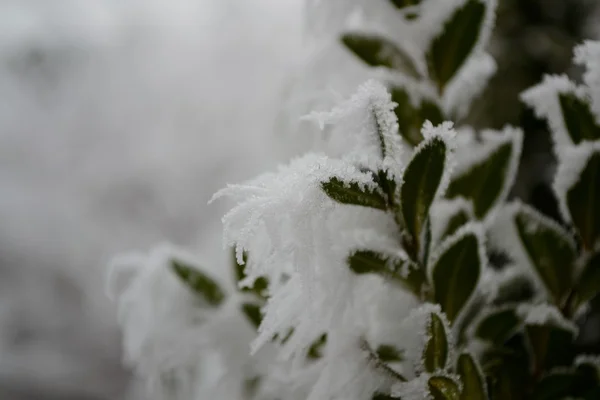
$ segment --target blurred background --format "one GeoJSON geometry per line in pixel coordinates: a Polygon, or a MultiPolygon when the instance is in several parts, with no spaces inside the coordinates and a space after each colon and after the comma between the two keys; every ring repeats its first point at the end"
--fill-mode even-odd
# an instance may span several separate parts
{"type": "MultiPolygon", "coordinates": [[[[246,179],[305,149],[307,141],[285,132],[280,109],[301,76],[308,56],[302,0],[0,0],[0,400],[49,399],[80,400],[145,399],[142,392],[122,364],[114,307],[104,294],[105,265],[114,254],[133,249],[145,250],[164,240],[190,248],[215,270],[228,263],[222,250],[220,219],[224,206],[206,204],[212,193],[226,183],[246,179]]],[[[506,123],[523,126],[526,132],[523,161],[515,193],[550,215],[559,218],[549,187],[554,170],[546,127],[517,101],[518,92],[538,82],[544,73],[567,73],[577,78],[581,71],[571,69],[572,47],[586,38],[598,37],[599,15],[596,0],[499,0],[500,8],[491,49],[499,65],[498,73],[469,119],[476,127],[499,127],[506,123]]]]}

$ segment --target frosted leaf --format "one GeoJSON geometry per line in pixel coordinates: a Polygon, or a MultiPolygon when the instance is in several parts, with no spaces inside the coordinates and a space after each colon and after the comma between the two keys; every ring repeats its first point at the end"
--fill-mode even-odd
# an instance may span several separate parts
{"type": "Polygon", "coordinates": [[[145,379],[151,392],[167,397],[179,394],[181,399],[190,397],[193,388],[200,352],[197,340],[200,326],[212,315],[212,310],[189,290],[184,285],[171,269],[170,262],[172,256],[189,259],[189,255],[173,249],[169,246],[160,246],[147,255],[139,254],[131,254],[116,258],[110,267],[112,277],[125,271],[129,276],[126,281],[117,279],[119,286],[117,291],[113,291],[118,302],[118,320],[123,332],[124,357],[127,364],[133,367],[139,375],[145,379]]]}
{"type": "Polygon", "coordinates": [[[470,57],[454,78],[450,82],[446,88],[443,97],[443,109],[447,115],[454,115],[456,119],[460,119],[466,116],[470,108],[472,101],[480,95],[486,87],[489,80],[495,73],[497,69],[496,63],[492,56],[485,52],[478,55],[470,57]]]}
{"type": "Polygon", "coordinates": [[[517,308],[517,313],[523,320],[526,325],[548,325],[557,327],[571,332],[576,335],[578,331],[577,326],[572,322],[564,318],[558,309],[552,305],[543,303],[538,305],[526,304],[520,304],[517,308]]]}
{"type": "Polygon", "coordinates": [[[590,89],[590,95],[592,102],[592,110],[596,116],[600,116],[600,42],[596,41],[586,41],[581,45],[576,47],[574,51],[574,59],[575,63],[586,66],[586,71],[583,76],[583,78],[586,84],[590,89]]]}
{"type": "Polygon", "coordinates": [[[566,196],[568,191],[577,183],[583,171],[593,154],[600,152],[600,141],[591,142],[583,141],[578,146],[566,148],[560,161],[553,185],[554,191],[557,197],[562,218],[567,222],[573,222],[568,208],[566,196]]]}
{"type": "Polygon", "coordinates": [[[435,137],[441,138],[446,145],[446,157],[444,163],[444,172],[436,193],[435,198],[438,198],[444,194],[448,186],[456,164],[455,152],[456,148],[456,132],[453,128],[453,123],[449,121],[444,122],[438,126],[434,126],[429,120],[424,122],[421,132],[424,138],[422,144],[415,149],[415,153],[421,151],[421,149],[426,143],[428,139],[435,137]]]}
{"type": "Polygon", "coordinates": [[[393,110],[396,104],[392,102],[391,96],[383,85],[375,81],[371,80],[360,86],[357,92],[351,98],[329,112],[313,112],[304,118],[317,122],[322,129],[327,125],[335,125],[331,140],[340,143],[346,143],[347,151],[343,158],[373,170],[383,169],[388,171],[393,176],[399,176],[401,166],[402,148],[402,142],[398,130],[397,118],[393,110]]]}
{"type": "Polygon", "coordinates": [[[588,364],[593,365],[600,369],[600,355],[585,354],[581,354],[576,357],[574,363],[577,367],[579,365],[588,364]]]}
{"type": "Polygon", "coordinates": [[[456,153],[457,165],[453,174],[453,180],[459,181],[464,177],[480,178],[476,185],[488,185],[483,187],[487,190],[476,191],[469,188],[464,188],[464,184],[460,184],[453,192],[452,186],[447,196],[463,195],[474,201],[474,212],[477,217],[485,211],[485,217],[483,221],[486,226],[492,223],[498,206],[502,204],[507,197],[515,181],[522,149],[523,134],[521,129],[507,126],[499,131],[486,129],[480,132],[480,139],[476,140],[474,131],[463,129],[459,133],[456,153]],[[493,178],[493,183],[487,180],[493,178]],[[500,175],[489,175],[494,173],[500,175]]]}
{"type": "Polygon", "coordinates": [[[256,248],[260,252],[282,257],[280,265],[263,266],[261,271],[255,271],[252,263],[246,272],[248,276],[274,275],[272,281],[278,281],[281,266],[293,261],[294,265],[311,269],[311,260],[314,256],[315,248],[313,232],[317,225],[324,223],[337,204],[326,195],[321,188],[321,182],[337,177],[347,182],[353,182],[362,187],[372,190],[378,190],[370,174],[364,173],[349,163],[338,160],[332,160],[322,155],[309,154],[294,160],[287,166],[280,167],[277,173],[265,174],[242,185],[229,185],[214,195],[212,201],[218,198],[227,196],[238,200],[238,204],[223,217],[224,231],[224,241],[226,246],[236,245],[237,261],[243,264],[242,253],[246,249],[251,255],[256,248]],[[261,250],[259,246],[266,246],[267,250],[261,250]]]}
{"type": "Polygon", "coordinates": [[[444,200],[442,199],[434,203],[430,211],[431,225],[431,240],[433,245],[439,244],[444,234],[448,231],[449,225],[458,214],[467,216],[470,219],[474,219],[472,203],[469,201],[461,197],[457,197],[450,200],[444,200]]]}
{"type": "Polygon", "coordinates": [[[428,387],[428,381],[431,376],[428,374],[424,373],[415,378],[405,382],[395,384],[392,388],[392,396],[400,398],[404,400],[433,400],[433,397],[430,395],[428,387]]]}
{"type": "Polygon", "coordinates": [[[372,360],[370,352],[362,346],[360,338],[339,341],[334,340],[339,336],[334,334],[330,357],[323,361],[323,369],[307,400],[333,399],[340,400],[344,399],[355,400],[370,400],[374,392],[385,390],[394,379],[390,376],[386,376],[385,371],[379,370],[377,364],[372,360]]]}
{"type": "MultiPolygon", "coordinates": [[[[486,239],[484,227],[480,223],[470,222],[461,227],[453,234],[441,243],[430,255],[427,265],[433,267],[436,263],[436,262],[445,251],[451,247],[457,242],[461,240],[465,235],[472,234],[476,236],[479,244],[478,251],[479,258],[482,262],[482,271],[487,267],[488,263],[485,249],[486,239]]],[[[428,273],[431,279],[431,267],[428,273]]]]}
{"type": "MultiPolygon", "coordinates": [[[[523,274],[529,278],[534,285],[535,291],[546,298],[551,295],[539,275],[535,272],[536,268],[532,263],[520,238],[514,221],[516,213],[524,213],[542,221],[544,225],[548,226],[555,231],[559,232],[563,231],[562,227],[557,223],[551,219],[542,215],[530,207],[517,200],[503,206],[499,211],[494,223],[490,228],[488,232],[491,240],[497,247],[507,253],[514,260],[515,266],[515,273],[523,274]]],[[[573,240],[570,236],[564,236],[564,240],[573,248],[575,247],[573,240]]],[[[528,228],[531,232],[535,232],[538,227],[532,224],[528,228]]]]}
{"type": "Polygon", "coordinates": [[[564,94],[569,94],[587,102],[589,95],[585,87],[577,85],[573,82],[565,75],[546,75],[541,83],[527,90],[521,94],[521,100],[529,106],[533,108],[537,117],[546,119],[552,132],[552,137],[554,144],[554,151],[556,155],[560,160],[567,147],[573,144],[566,126],[560,104],[559,95],[564,94]]]}

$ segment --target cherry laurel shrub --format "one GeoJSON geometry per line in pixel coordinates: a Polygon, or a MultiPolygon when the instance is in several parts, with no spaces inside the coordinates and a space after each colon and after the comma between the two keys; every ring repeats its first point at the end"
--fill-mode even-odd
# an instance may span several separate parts
{"type": "Polygon", "coordinates": [[[364,28],[343,32],[340,43],[349,53],[387,78],[367,81],[348,99],[329,112],[315,112],[305,117],[325,130],[330,149],[325,153],[308,153],[273,171],[241,184],[229,185],[214,196],[231,198],[236,204],[223,218],[225,244],[234,248],[230,282],[216,280],[192,255],[174,247],[160,246],[148,254],[136,253],[115,258],[109,277],[110,295],[117,300],[126,360],[146,382],[153,397],[168,399],[273,399],[439,400],[600,398],[600,356],[575,352],[579,321],[600,289],[600,43],[588,42],[576,48],[574,61],[586,67],[582,85],[561,76],[549,76],[522,95],[522,100],[549,123],[558,164],[553,188],[565,223],[559,224],[519,201],[506,202],[520,159],[522,132],[514,127],[477,132],[460,122],[496,67],[486,48],[497,4],[491,0],[393,0],[386,3],[405,35],[396,40],[390,33],[364,28]]]}

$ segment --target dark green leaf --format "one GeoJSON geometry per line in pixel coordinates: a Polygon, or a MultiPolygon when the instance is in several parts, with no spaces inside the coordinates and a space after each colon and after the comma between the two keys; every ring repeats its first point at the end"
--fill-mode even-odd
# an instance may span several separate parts
{"type": "Polygon", "coordinates": [[[479,279],[484,261],[480,258],[479,249],[480,244],[479,239],[475,233],[470,231],[465,231],[462,235],[451,237],[446,248],[436,261],[432,270],[435,303],[440,304],[450,321],[454,321],[474,291],[479,279]]]}
{"type": "Polygon", "coordinates": [[[456,372],[460,376],[463,387],[460,398],[462,400],[487,400],[487,397],[484,378],[472,356],[467,353],[462,353],[457,360],[456,372]]]}
{"type": "MultiPolygon", "coordinates": [[[[268,286],[268,281],[265,277],[260,277],[255,280],[253,285],[250,287],[237,288],[242,292],[253,293],[262,298],[265,298],[265,293],[268,286]]],[[[248,261],[248,257],[246,252],[243,253],[244,264],[238,263],[236,258],[235,249],[233,249],[233,263],[236,280],[236,284],[245,279],[246,277],[245,271],[245,267],[248,261]]]]}
{"type": "Polygon", "coordinates": [[[589,250],[593,249],[595,242],[600,239],[600,152],[596,151],[591,156],[581,174],[578,181],[570,188],[567,190],[566,197],[567,204],[572,220],[580,235],[585,248],[589,250]]]}
{"type": "Polygon", "coordinates": [[[484,317],[479,323],[476,330],[476,336],[482,339],[501,346],[507,339],[519,329],[521,322],[514,307],[505,307],[491,312],[484,317]]]}
{"type": "Polygon", "coordinates": [[[408,143],[416,147],[423,139],[421,129],[425,121],[428,120],[434,125],[439,125],[445,119],[439,106],[432,101],[427,99],[422,99],[420,105],[416,107],[413,105],[408,94],[404,88],[398,87],[393,87],[390,89],[392,101],[398,104],[394,111],[398,120],[399,128],[399,132],[408,143]]]}
{"type": "Polygon", "coordinates": [[[346,182],[336,177],[331,177],[329,181],[323,182],[322,181],[321,186],[325,193],[333,200],[343,204],[355,205],[369,207],[383,210],[387,210],[387,201],[384,195],[378,190],[374,190],[364,187],[355,182],[346,182]]]}
{"type": "Polygon", "coordinates": [[[261,308],[259,305],[251,303],[242,303],[242,311],[249,321],[255,328],[259,327],[262,321],[262,317],[261,308]]]}
{"type": "Polygon", "coordinates": [[[493,347],[485,352],[481,358],[481,364],[486,376],[492,378],[488,382],[489,388],[493,400],[517,399],[521,399],[524,389],[524,385],[530,384],[531,376],[531,358],[527,345],[527,341],[523,334],[517,334],[512,337],[501,347],[493,347]]]}
{"type": "Polygon", "coordinates": [[[428,320],[427,335],[428,339],[423,350],[423,364],[426,371],[431,373],[439,370],[443,370],[446,366],[448,355],[448,348],[447,333],[443,322],[437,314],[431,313],[429,321],[428,320]]]}
{"type": "Polygon", "coordinates": [[[577,301],[579,305],[586,303],[595,297],[600,291],[600,252],[597,252],[590,257],[587,261],[578,280],[575,290],[577,295],[577,301]]]}
{"type": "Polygon", "coordinates": [[[195,293],[199,295],[210,304],[214,306],[217,306],[221,304],[225,298],[225,294],[215,280],[214,280],[207,275],[201,272],[196,268],[179,260],[171,259],[171,267],[176,274],[183,282],[183,283],[195,293]]]}
{"type": "Polygon", "coordinates": [[[504,186],[511,183],[507,181],[510,164],[515,151],[512,140],[502,144],[485,159],[481,162],[474,165],[461,174],[453,177],[446,194],[447,198],[463,197],[472,201],[475,215],[478,219],[482,219],[498,201],[501,201],[500,196],[503,192],[504,186]]]}
{"type": "Polygon", "coordinates": [[[474,47],[479,37],[485,15],[486,5],[482,2],[478,0],[468,0],[463,6],[457,9],[445,24],[441,34],[434,38],[426,54],[430,78],[436,82],[440,93],[442,93],[446,85],[464,64],[474,47]]]}
{"type": "Polygon", "coordinates": [[[376,353],[379,359],[384,362],[398,362],[404,359],[403,355],[403,351],[391,345],[382,344],[377,348],[376,353]]]}
{"type": "Polygon", "coordinates": [[[589,102],[581,99],[571,93],[560,93],[559,100],[565,125],[573,143],[578,144],[585,140],[593,141],[600,139],[600,127],[597,123],[594,114],[591,112],[589,102]]]}
{"type": "Polygon", "coordinates": [[[515,214],[514,219],[519,237],[531,263],[557,304],[561,304],[564,297],[572,286],[573,280],[573,265],[575,258],[575,249],[566,232],[559,226],[529,207],[523,207],[515,214]]]}
{"type": "Polygon", "coordinates": [[[510,279],[506,279],[498,283],[497,293],[492,303],[497,306],[508,304],[523,302],[528,302],[535,296],[535,291],[534,286],[530,278],[524,274],[515,274],[510,279]]]}
{"type": "Polygon", "coordinates": [[[327,341],[327,334],[323,334],[312,344],[308,350],[307,354],[307,358],[312,360],[317,359],[322,357],[322,350],[325,345],[327,341]]]}
{"type": "Polygon", "coordinates": [[[410,161],[404,173],[404,181],[401,187],[401,192],[400,196],[403,220],[407,231],[412,237],[413,248],[419,251],[421,234],[429,215],[429,211],[442,180],[445,167],[447,147],[445,142],[439,137],[435,136],[420,145],[410,161]]]}
{"type": "Polygon", "coordinates": [[[407,74],[415,78],[420,78],[420,75],[411,57],[403,51],[400,47],[390,40],[378,35],[355,32],[351,33],[346,33],[342,35],[342,43],[358,57],[367,64],[374,67],[384,67],[396,70],[407,74]]]}
{"type": "Polygon", "coordinates": [[[536,386],[533,395],[533,400],[557,400],[569,396],[572,392],[576,377],[574,372],[566,371],[559,372],[553,372],[543,377],[536,386]]]}
{"type": "Polygon", "coordinates": [[[431,395],[433,400],[460,400],[460,388],[457,382],[450,378],[445,376],[433,376],[428,380],[429,391],[431,395]]]}
{"type": "Polygon", "coordinates": [[[351,270],[357,274],[377,274],[389,279],[394,282],[398,283],[402,286],[416,295],[420,296],[422,286],[426,280],[425,272],[418,266],[407,261],[392,261],[386,256],[380,253],[368,250],[359,250],[348,257],[348,264],[351,270]],[[408,267],[408,274],[405,276],[402,271],[408,267]]]}
{"type": "Polygon", "coordinates": [[[546,325],[526,325],[525,330],[532,352],[533,357],[538,367],[549,369],[558,366],[563,366],[571,363],[572,355],[574,332],[563,327],[548,324],[546,325]]]}

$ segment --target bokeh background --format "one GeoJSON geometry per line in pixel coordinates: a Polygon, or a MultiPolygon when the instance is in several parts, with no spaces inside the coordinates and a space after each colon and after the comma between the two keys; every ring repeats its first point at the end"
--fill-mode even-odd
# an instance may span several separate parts
{"type": "MultiPolygon", "coordinates": [[[[105,265],[114,254],[133,249],[146,249],[165,240],[192,249],[211,268],[223,268],[228,254],[222,251],[220,220],[224,206],[206,204],[212,193],[225,184],[248,178],[304,150],[309,141],[296,135],[282,108],[293,91],[296,98],[310,98],[314,92],[301,93],[304,75],[319,73],[308,61],[315,38],[308,40],[302,0],[0,0],[0,399],[15,400],[124,400],[146,398],[122,363],[114,307],[104,293],[105,265]]],[[[469,118],[476,127],[498,127],[509,122],[526,130],[523,161],[514,195],[524,198],[549,215],[558,216],[549,187],[554,168],[546,127],[518,102],[517,93],[539,81],[543,73],[567,73],[577,78],[580,72],[571,68],[572,47],[586,38],[596,38],[600,32],[597,0],[500,0],[497,29],[491,47],[500,69],[469,118]]]]}

